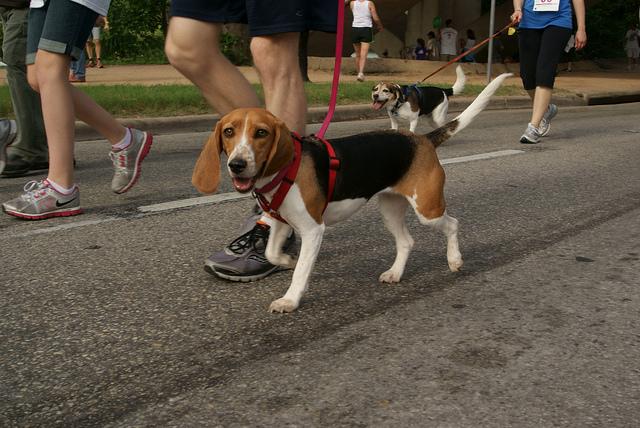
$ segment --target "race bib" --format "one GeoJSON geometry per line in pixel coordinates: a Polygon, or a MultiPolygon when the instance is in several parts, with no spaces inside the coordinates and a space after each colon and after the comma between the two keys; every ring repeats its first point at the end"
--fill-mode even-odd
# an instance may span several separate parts
{"type": "Polygon", "coordinates": [[[558,11],[560,4],[560,0],[535,0],[533,10],[537,12],[558,11]]]}

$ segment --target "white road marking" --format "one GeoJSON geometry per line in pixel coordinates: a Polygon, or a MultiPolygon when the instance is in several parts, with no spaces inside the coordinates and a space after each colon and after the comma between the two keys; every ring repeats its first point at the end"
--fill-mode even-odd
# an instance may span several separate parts
{"type": "Polygon", "coordinates": [[[441,164],[444,165],[451,164],[481,160],[513,155],[517,154],[526,153],[522,150],[502,150],[498,151],[483,153],[479,154],[447,159],[441,160],[441,164]]]}
{"type": "Polygon", "coordinates": [[[13,234],[8,235],[7,237],[24,237],[54,232],[82,227],[86,226],[90,226],[113,221],[119,220],[119,218],[113,217],[108,217],[100,219],[92,220],[87,220],[75,222],[33,230],[21,233],[13,234]]]}
{"type": "MultiPolygon", "coordinates": [[[[242,194],[235,192],[234,192],[185,199],[138,207],[138,210],[143,213],[155,213],[203,205],[214,204],[226,201],[246,199],[251,197],[251,194],[242,194]]],[[[107,217],[101,219],[80,221],[61,225],[36,229],[25,232],[13,234],[3,234],[2,238],[23,237],[54,232],[98,224],[125,219],[117,217],[107,217]]],[[[524,153],[526,151],[518,150],[503,150],[440,160],[442,165],[452,164],[482,160],[524,153]]],[[[145,215],[140,213],[139,218],[145,215]]]]}
{"type": "Polygon", "coordinates": [[[194,206],[217,203],[232,200],[251,198],[251,194],[242,194],[235,192],[228,192],[230,193],[225,193],[201,197],[198,197],[173,201],[151,205],[141,206],[137,209],[142,212],[159,212],[194,206]]]}

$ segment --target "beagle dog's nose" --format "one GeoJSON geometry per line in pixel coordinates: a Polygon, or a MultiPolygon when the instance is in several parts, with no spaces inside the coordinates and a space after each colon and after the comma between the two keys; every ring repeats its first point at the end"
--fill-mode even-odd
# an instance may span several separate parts
{"type": "Polygon", "coordinates": [[[247,167],[247,163],[244,159],[240,158],[233,158],[228,164],[229,167],[232,172],[236,174],[240,174],[247,167]]]}
{"type": "Polygon", "coordinates": [[[375,93],[377,94],[373,94],[373,99],[376,100],[379,98],[379,94],[375,93]]]}

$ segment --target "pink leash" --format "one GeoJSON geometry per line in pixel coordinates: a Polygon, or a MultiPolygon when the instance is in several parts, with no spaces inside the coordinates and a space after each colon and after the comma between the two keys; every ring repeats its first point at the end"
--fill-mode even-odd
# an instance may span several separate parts
{"type": "Polygon", "coordinates": [[[320,129],[316,134],[319,138],[323,139],[326,131],[333,117],[337,100],[338,89],[340,76],[342,55],[344,24],[344,0],[338,0],[338,14],[336,40],[336,48],[333,79],[329,107],[327,114],[320,129]]]}

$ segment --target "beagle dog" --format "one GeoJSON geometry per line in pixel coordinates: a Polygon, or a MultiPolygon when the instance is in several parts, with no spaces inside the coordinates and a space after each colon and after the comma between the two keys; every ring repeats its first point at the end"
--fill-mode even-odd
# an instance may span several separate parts
{"type": "Polygon", "coordinates": [[[391,129],[398,130],[398,118],[409,121],[411,132],[415,132],[420,116],[426,115],[434,128],[440,127],[445,124],[448,111],[448,98],[453,95],[459,95],[465,88],[466,78],[461,66],[457,65],[456,70],[457,79],[452,88],[443,89],[431,86],[403,85],[387,82],[379,82],[372,90],[372,109],[379,110],[386,107],[391,123],[391,129]]]}
{"type": "Polygon", "coordinates": [[[291,285],[284,296],[270,303],[270,312],[293,312],[299,305],[318,254],[326,227],[348,218],[376,194],[384,222],[396,241],[396,257],[391,267],[379,276],[379,282],[396,284],[402,277],[410,251],[414,244],[405,224],[405,211],[411,206],[420,222],[443,232],[447,239],[447,258],[450,271],[458,271],[463,263],[458,244],[458,221],[447,214],[444,196],[445,174],[436,154],[436,148],[468,125],[487,105],[492,95],[510,74],[502,74],[492,81],[465,111],[448,123],[426,135],[392,131],[375,131],[329,140],[340,163],[334,183],[329,182],[331,158],[324,142],[312,137],[298,144],[282,121],[264,109],[255,108],[237,109],[221,118],[203,148],[194,169],[191,182],[202,193],[215,193],[220,179],[220,154],[224,151],[228,158],[226,164],[236,191],[244,193],[253,191],[254,195],[273,201],[279,190],[269,185],[293,164],[297,165],[297,172],[279,206],[278,217],[283,221],[273,221],[265,255],[272,264],[294,269],[291,285]],[[281,251],[291,228],[302,238],[298,260],[281,251]],[[327,198],[327,189],[335,184],[332,198],[327,198]],[[260,195],[255,193],[267,188],[271,189],[260,195]]]}

